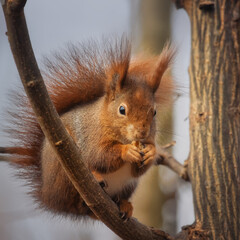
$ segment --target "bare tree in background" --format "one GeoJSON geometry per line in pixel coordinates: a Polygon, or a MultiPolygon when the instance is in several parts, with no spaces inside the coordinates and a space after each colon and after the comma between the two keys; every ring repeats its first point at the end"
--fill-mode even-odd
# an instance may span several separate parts
{"type": "MultiPolygon", "coordinates": [[[[175,192],[164,193],[160,188],[158,184],[162,182],[164,176],[160,176],[158,168],[153,168],[144,175],[133,198],[134,208],[134,216],[146,225],[151,226],[158,227],[171,234],[176,233],[176,207],[175,192]],[[172,199],[170,208],[168,208],[166,214],[170,215],[170,217],[164,217],[162,210],[166,202],[171,199],[172,199]]],[[[140,38],[139,47],[137,48],[137,52],[147,52],[150,54],[159,54],[161,51],[164,45],[170,38],[170,25],[171,3],[170,1],[160,0],[141,0],[139,4],[138,14],[133,21],[133,25],[135,25],[137,21],[140,22],[140,29],[138,35],[140,38]]],[[[160,105],[158,111],[159,114],[157,115],[159,120],[157,129],[160,129],[158,136],[158,142],[163,145],[171,141],[170,133],[172,128],[172,109],[170,105],[162,109],[160,105]]],[[[169,170],[165,168],[161,173],[166,176],[169,170]]],[[[165,184],[167,185],[176,184],[176,181],[172,180],[165,184]]]]}

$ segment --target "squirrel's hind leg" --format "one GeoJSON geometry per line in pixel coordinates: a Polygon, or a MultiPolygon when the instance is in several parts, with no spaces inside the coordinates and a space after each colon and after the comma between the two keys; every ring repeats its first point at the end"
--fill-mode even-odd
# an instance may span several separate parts
{"type": "Polygon", "coordinates": [[[121,218],[125,220],[126,221],[132,216],[133,212],[133,208],[132,203],[127,200],[123,199],[121,199],[118,205],[119,205],[120,214],[121,218]]]}

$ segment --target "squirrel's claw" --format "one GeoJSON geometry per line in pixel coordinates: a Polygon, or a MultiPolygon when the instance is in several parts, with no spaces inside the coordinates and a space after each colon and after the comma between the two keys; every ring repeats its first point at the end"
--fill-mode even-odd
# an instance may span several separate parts
{"type": "Polygon", "coordinates": [[[103,188],[107,188],[108,186],[107,182],[104,180],[103,180],[99,182],[99,185],[103,188]]]}
{"type": "Polygon", "coordinates": [[[119,212],[119,214],[120,218],[125,219],[126,217],[126,213],[124,212],[119,212]]]}
{"type": "Polygon", "coordinates": [[[120,216],[124,221],[124,222],[128,221],[130,217],[131,217],[133,212],[133,208],[131,202],[129,202],[126,200],[120,200],[119,208],[120,212],[120,216]]]}
{"type": "Polygon", "coordinates": [[[92,173],[95,178],[98,182],[101,187],[103,188],[107,188],[108,187],[108,183],[106,181],[102,176],[101,174],[96,171],[92,171],[92,173]]]}
{"type": "Polygon", "coordinates": [[[143,158],[143,162],[142,160],[140,168],[144,166],[149,164],[154,161],[156,154],[156,149],[154,145],[150,144],[146,144],[144,149],[142,151],[144,155],[143,158]]]}

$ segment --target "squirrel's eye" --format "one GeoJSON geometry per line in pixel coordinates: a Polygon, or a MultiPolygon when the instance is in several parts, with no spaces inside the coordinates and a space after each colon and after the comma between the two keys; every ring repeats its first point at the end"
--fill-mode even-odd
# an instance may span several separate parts
{"type": "Polygon", "coordinates": [[[120,106],[119,109],[119,113],[122,115],[126,115],[125,107],[124,106],[120,106]]]}
{"type": "Polygon", "coordinates": [[[154,117],[156,114],[156,110],[154,110],[154,117]]]}

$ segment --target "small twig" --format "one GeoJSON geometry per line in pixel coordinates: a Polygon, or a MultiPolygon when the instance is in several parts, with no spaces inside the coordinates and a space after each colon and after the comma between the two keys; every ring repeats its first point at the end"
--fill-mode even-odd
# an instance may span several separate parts
{"type": "Polygon", "coordinates": [[[173,141],[161,147],[164,149],[167,149],[175,145],[176,143],[176,141],[173,141]]]}
{"type": "Polygon", "coordinates": [[[184,165],[180,164],[171,154],[166,151],[163,147],[157,146],[157,156],[158,154],[156,161],[156,165],[163,165],[168,167],[179,175],[180,177],[186,181],[188,181],[190,180],[188,175],[187,168],[187,161],[185,161],[184,165]]]}

